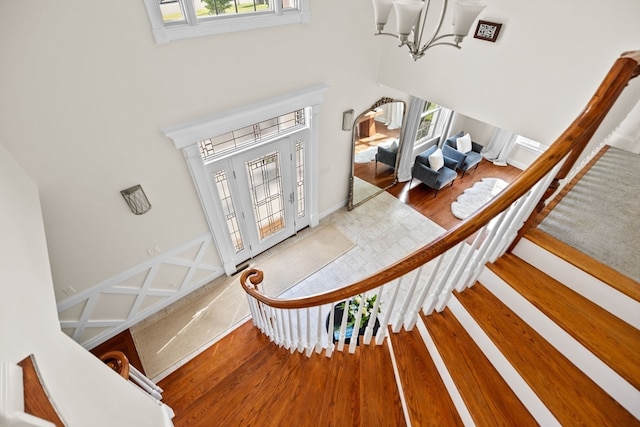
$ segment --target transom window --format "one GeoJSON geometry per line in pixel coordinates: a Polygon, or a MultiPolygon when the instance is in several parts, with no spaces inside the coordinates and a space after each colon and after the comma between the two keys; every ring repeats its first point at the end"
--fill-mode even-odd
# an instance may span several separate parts
{"type": "Polygon", "coordinates": [[[209,161],[247,146],[252,145],[279,135],[282,135],[306,126],[304,108],[296,111],[273,118],[220,135],[199,142],[200,153],[204,161],[209,161]]]}
{"type": "Polygon", "coordinates": [[[154,37],[157,43],[166,43],[173,40],[274,26],[305,22],[309,21],[308,0],[144,0],[151,23],[154,37]]]}

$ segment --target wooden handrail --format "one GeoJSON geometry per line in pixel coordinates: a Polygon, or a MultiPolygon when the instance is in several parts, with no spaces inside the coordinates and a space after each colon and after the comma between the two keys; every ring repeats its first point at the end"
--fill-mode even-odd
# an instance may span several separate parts
{"type": "Polygon", "coordinates": [[[469,238],[526,193],[574,150],[581,151],[588,142],[630,80],[640,75],[640,51],[624,52],[616,61],[582,112],[549,148],[526,170],[482,209],[433,241],[383,270],[357,282],[342,288],[302,298],[290,299],[271,298],[261,293],[257,288],[263,279],[263,273],[255,268],[244,271],[240,279],[243,289],[254,298],[271,307],[286,309],[298,309],[318,306],[344,300],[358,294],[362,294],[399,278],[432,260],[469,238]]]}
{"type": "Polygon", "coordinates": [[[110,351],[101,355],[100,358],[105,364],[125,379],[129,379],[129,375],[130,367],[128,359],[124,353],[120,351],[110,351]]]}

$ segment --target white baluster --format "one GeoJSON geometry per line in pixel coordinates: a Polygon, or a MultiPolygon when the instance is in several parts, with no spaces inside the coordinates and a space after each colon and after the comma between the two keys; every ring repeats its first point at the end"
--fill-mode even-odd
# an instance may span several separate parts
{"type": "Polygon", "coordinates": [[[364,305],[366,301],[366,294],[363,294],[355,317],[355,321],[350,341],[349,352],[354,354],[359,338],[359,332],[362,313],[364,305]]]}
{"type": "Polygon", "coordinates": [[[363,339],[363,343],[366,345],[370,344],[375,324],[378,317],[378,313],[382,298],[382,294],[384,290],[384,285],[376,290],[376,300],[366,327],[365,332],[363,339]]]}
{"type": "Polygon", "coordinates": [[[423,266],[420,266],[416,271],[416,273],[404,302],[394,324],[393,323],[392,329],[394,333],[398,333],[401,329],[405,314],[409,306],[414,294],[417,284],[422,272],[423,266]]]}
{"type": "Polygon", "coordinates": [[[349,300],[344,301],[344,309],[342,317],[339,335],[338,345],[337,348],[339,352],[344,350],[346,330],[348,319],[349,304],[349,300]]]}
{"type": "Polygon", "coordinates": [[[471,249],[468,254],[468,261],[467,259],[464,266],[465,270],[462,272],[462,276],[456,281],[455,286],[456,291],[460,292],[464,289],[480,258],[478,246],[479,246],[486,240],[489,229],[489,224],[487,224],[477,232],[476,238],[475,238],[471,249]]]}
{"type": "Polygon", "coordinates": [[[405,321],[405,328],[407,331],[411,331],[415,325],[417,321],[418,314],[422,308],[425,300],[432,286],[438,271],[439,271],[444,258],[444,256],[439,256],[430,276],[427,282],[423,288],[410,314],[410,318],[405,321]]]}
{"type": "Polygon", "coordinates": [[[335,308],[335,304],[330,304],[329,320],[328,325],[328,338],[326,350],[326,356],[330,358],[335,347],[334,342],[334,322],[335,308]]]}
{"type": "Polygon", "coordinates": [[[311,330],[312,326],[311,321],[310,308],[305,308],[306,316],[306,351],[305,353],[307,357],[310,357],[314,350],[316,343],[312,341],[312,337],[311,330]]]}
{"type": "MultiPolygon", "coordinates": [[[[317,324],[315,344],[315,349],[316,353],[320,354],[323,348],[323,325],[322,306],[318,306],[317,324]]],[[[328,347],[328,345],[332,345],[331,340],[326,343],[328,347]]]]}
{"type": "Polygon", "coordinates": [[[438,299],[436,306],[436,311],[441,312],[448,303],[451,297],[454,288],[465,282],[461,278],[464,272],[471,270],[470,266],[470,262],[477,249],[477,247],[484,236],[484,232],[485,228],[484,227],[478,232],[477,232],[473,242],[466,254],[464,259],[459,265],[451,281],[445,290],[438,299]]]}
{"type": "Polygon", "coordinates": [[[394,310],[397,297],[400,288],[403,280],[404,276],[399,278],[394,288],[392,296],[387,308],[383,311],[385,311],[384,319],[378,332],[376,335],[376,344],[381,345],[388,332],[388,328],[390,317],[394,310]]]}
{"type": "Polygon", "coordinates": [[[296,317],[297,325],[296,325],[298,333],[298,342],[297,349],[299,353],[303,352],[305,348],[304,331],[307,328],[303,328],[303,324],[301,321],[300,310],[302,309],[296,309],[296,317]]]}
{"type": "Polygon", "coordinates": [[[445,287],[446,282],[450,277],[454,267],[465,245],[464,241],[457,244],[457,248],[454,253],[452,247],[446,254],[453,253],[451,258],[448,262],[444,273],[431,293],[428,297],[423,310],[426,315],[432,314],[437,300],[445,287]]]}
{"type": "Polygon", "coordinates": [[[272,342],[275,342],[275,335],[272,318],[270,315],[270,308],[261,302],[257,301],[258,308],[264,320],[266,333],[269,338],[272,342]]]}
{"type": "Polygon", "coordinates": [[[503,221],[505,217],[505,212],[501,212],[493,221],[495,222],[486,226],[489,230],[488,234],[475,255],[472,264],[472,269],[462,290],[466,289],[474,284],[483,268],[486,260],[485,255],[488,249],[491,245],[491,242],[496,234],[500,225],[503,221]]]}
{"type": "Polygon", "coordinates": [[[295,338],[294,340],[295,334],[293,330],[292,310],[287,309],[286,312],[287,313],[286,318],[286,324],[287,348],[293,353],[296,349],[295,338]]]}
{"type": "Polygon", "coordinates": [[[286,338],[285,336],[283,323],[284,321],[282,317],[283,313],[281,309],[273,309],[274,319],[276,323],[276,328],[277,332],[276,336],[278,340],[275,342],[281,347],[285,346],[286,342],[286,338]]]}

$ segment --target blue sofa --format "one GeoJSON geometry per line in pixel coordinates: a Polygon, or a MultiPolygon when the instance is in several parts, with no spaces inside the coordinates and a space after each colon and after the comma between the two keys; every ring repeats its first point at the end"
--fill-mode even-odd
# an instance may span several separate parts
{"type": "Polygon", "coordinates": [[[418,155],[415,160],[412,171],[412,178],[416,178],[426,185],[436,190],[434,198],[437,196],[438,191],[448,184],[452,185],[457,176],[456,168],[458,161],[443,154],[444,165],[440,170],[436,171],[431,168],[429,160],[429,156],[437,150],[439,146],[435,145],[418,155]]]}
{"type": "Polygon", "coordinates": [[[453,159],[456,160],[457,164],[455,170],[462,170],[462,177],[464,177],[465,173],[473,168],[477,168],[482,159],[481,153],[483,146],[472,141],[472,150],[466,153],[463,153],[457,150],[457,138],[464,136],[464,132],[462,131],[449,137],[445,142],[442,149],[444,155],[453,159]]]}

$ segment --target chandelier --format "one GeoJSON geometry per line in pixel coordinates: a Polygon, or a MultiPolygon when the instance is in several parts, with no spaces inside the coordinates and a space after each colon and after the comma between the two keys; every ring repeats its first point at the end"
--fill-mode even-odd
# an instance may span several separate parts
{"type": "Polygon", "coordinates": [[[411,56],[416,61],[423,56],[426,50],[436,45],[446,45],[461,48],[460,43],[468,34],[473,23],[485,6],[477,1],[471,0],[456,1],[454,5],[453,18],[453,33],[439,35],[449,0],[443,0],[439,18],[430,37],[423,41],[429,8],[431,0],[373,0],[376,27],[378,32],[374,35],[386,35],[396,37],[402,42],[398,47],[407,46],[411,56]],[[392,7],[395,11],[397,23],[397,34],[383,32],[384,27],[388,20],[392,7]]]}

